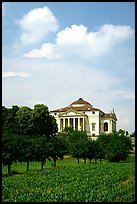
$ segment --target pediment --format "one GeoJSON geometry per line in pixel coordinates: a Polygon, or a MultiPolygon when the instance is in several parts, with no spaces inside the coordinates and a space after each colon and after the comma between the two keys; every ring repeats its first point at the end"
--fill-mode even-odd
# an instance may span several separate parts
{"type": "Polygon", "coordinates": [[[65,112],[60,114],[60,116],[80,116],[84,114],[78,112],[78,111],[73,110],[69,110],[65,112]]]}

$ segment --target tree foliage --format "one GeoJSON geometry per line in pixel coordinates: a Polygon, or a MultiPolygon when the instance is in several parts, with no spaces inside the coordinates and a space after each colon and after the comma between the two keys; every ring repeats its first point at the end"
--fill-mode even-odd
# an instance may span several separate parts
{"type": "Polygon", "coordinates": [[[3,145],[2,154],[2,160],[3,164],[8,165],[9,173],[10,171],[10,167],[14,161],[27,162],[27,170],[29,170],[29,162],[32,161],[41,161],[43,166],[45,158],[49,156],[46,150],[48,150],[47,146],[47,142],[45,138],[49,139],[55,135],[58,129],[57,128],[57,124],[55,118],[49,114],[48,108],[46,105],[40,104],[36,104],[33,109],[30,108],[26,106],[19,107],[17,106],[12,106],[12,108],[7,108],[3,106],[2,107],[2,147],[3,145]]]}
{"type": "Polygon", "coordinates": [[[13,162],[17,162],[18,158],[19,150],[18,152],[19,148],[19,145],[18,147],[19,141],[19,136],[15,134],[7,132],[6,132],[2,134],[2,161],[3,165],[7,165],[8,167],[8,172],[10,175],[11,171],[11,166],[13,162]]]}
{"type": "Polygon", "coordinates": [[[72,130],[68,129],[69,130],[68,135],[69,135],[68,139],[69,151],[72,156],[77,158],[78,159],[78,163],[79,163],[79,159],[82,158],[85,160],[87,157],[88,140],[88,139],[87,135],[85,131],[79,131],[75,130],[71,131],[72,130]]]}
{"type": "Polygon", "coordinates": [[[23,135],[30,135],[32,132],[32,109],[28,107],[24,106],[22,106],[17,112],[16,116],[17,122],[19,126],[19,133],[23,135]]]}
{"type": "Polygon", "coordinates": [[[103,152],[102,152],[108,161],[114,162],[118,162],[127,158],[129,154],[129,152],[131,148],[131,142],[130,137],[126,136],[128,135],[124,133],[126,132],[122,130],[117,131],[119,132],[115,131],[114,132],[107,134],[101,134],[97,140],[100,144],[100,147],[102,147],[103,152]]]}
{"type": "Polygon", "coordinates": [[[4,106],[2,106],[2,132],[17,133],[18,133],[18,126],[16,118],[16,114],[19,109],[19,106],[15,105],[13,106],[11,107],[13,108],[7,108],[4,106]]]}

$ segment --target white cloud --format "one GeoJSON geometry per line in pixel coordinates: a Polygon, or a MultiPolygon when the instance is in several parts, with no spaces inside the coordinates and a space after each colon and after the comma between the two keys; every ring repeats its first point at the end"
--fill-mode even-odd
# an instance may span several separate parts
{"type": "Polygon", "coordinates": [[[22,72],[3,72],[2,75],[2,77],[6,78],[7,77],[14,77],[18,76],[23,78],[27,78],[30,77],[30,74],[22,72]]]}
{"type": "Polygon", "coordinates": [[[48,43],[45,44],[44,43],[40,49],[34,49],[29,52],[24,54],[23,56],[25,57],[34,58],[41,58],[46,57],[48,59],[54,59],[52,60],[56,59],[59,59],[60,57],[59,53],[56,53],[58,52],[54,49],[56,49],[54,44],[48,43]]]}
{"type": "Polygon", "coordinates": [[[83,25],[72,25],[71,28],[68,27],[58,33],[57,36],[56,40],[57,44],[61,45],[63,44],[67,45],[75,43],[76,44],[80,44],[84,41],[85,41],[87,34],[87,27],[86,27],[83,25]]]}
{"type": "Polygon", "coordinates": [[[22,19],[16,21],[16,23],[20,25],[23,32],[21,36],[20,40],[23,45],[27,45],[35,43],[40,41],[51,31],[57,31],[58,27],[58,21],[49,9],[49,8],[45,6],[46,7],[41,8],[37,8],[33,9],[30,11],[25,15],[24,15],[22,19]]]}
{"type": "Polygon", "coordinates": [[[83,25],[72,25],[70,28],[68,27],[61,31],[57,33],[57,36],[55,40],[55,44],[48,43],[43,44],[40,49],[36,49],[32,50],[29,52],[24,54],[24,56],[31,57],[39,58],[40,57],[45,57],[49,59],[53,59],[53,57],[57,58],[57,54],[60,58],[68,56],[75,56],[86,59],[89,58],[97,57],[104,54],[109,51],[112,46],[127,39],[132,36],[134,32],[130,27],[131,26],[121,25],[111,25],[106,24],[102,26],[101,26],[98,31],[94,32],[95,31],[88,32],[86,27],[83,25]]]}

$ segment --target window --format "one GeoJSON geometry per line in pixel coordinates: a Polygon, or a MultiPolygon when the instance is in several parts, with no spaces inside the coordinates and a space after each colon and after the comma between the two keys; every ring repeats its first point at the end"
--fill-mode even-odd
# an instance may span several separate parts
{"type": "Polygon", "coordinates": [[[104,131],[108,131],[108,123],[106,121],[104,124],[104,131]]]}
{"type": "Polygon", "coordinates": [[[92,123],[92,131],[95,131],[95,123],[92,123]]]}
{"type": "Polygon", "coordinates": [[[57,113],[54,113],[54,115],[57,115],[57,113]]]}
{"type": "Polygon", "coordinates": [[[92,136],[95,136],[95,134],[92,134],[92,136]]]}
{"type": "Polygon", "coordinates": [[[95,111],[92,111],[92,114],[95,114],[95,111]]]}

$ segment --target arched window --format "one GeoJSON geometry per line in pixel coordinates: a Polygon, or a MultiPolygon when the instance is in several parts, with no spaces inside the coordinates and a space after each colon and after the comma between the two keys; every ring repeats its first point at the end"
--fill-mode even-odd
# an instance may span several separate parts
{"type": "Polygon", "coordinates": [[[106,121],[104,124],[104,131],[108,131],[108,123],[106,121]]]}

